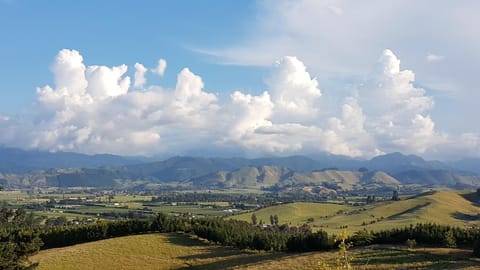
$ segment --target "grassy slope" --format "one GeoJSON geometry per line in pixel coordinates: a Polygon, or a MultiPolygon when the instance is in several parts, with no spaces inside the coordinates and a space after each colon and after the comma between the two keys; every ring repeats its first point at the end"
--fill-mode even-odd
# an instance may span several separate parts
{"type": "MultiPolygon", "coordinates": [[[[480,263],[469,258],[471,252],[466,250],[444,249],[421,249],[409,250],[402,248],[384,247],[376,249],[350,249],[349,254],[351,261],[352,269],[359,270],[375,270],[406,269],[457,269],[470,270],[479,269],[480,263]]],[[[266,261],[247,267],[237,269],[250,269],[254,270],[259,269],[309,269],[330,270],[345,269],[338,264],[339,255],[337,250],[329,252],[314,252],[295,254],[291,254],[275,260],[266,261]]]]}
{"type": "MultiPolygon", "coordinates": [[[[184,235],[168,234],[149,234],[116,238],[62,248],[42,251],[32,258],[40,263],[39,270],[47,269],[51,270],[96,269],[108,270],[113,269],[248,269],[254,270],[279,269],[332,269],[338,256],[338,252],[316,252],[297,254],[258,252],[243,252],[238,250],[207,244],[184,235]],[[332,268],[321,267],[327,265],[332,268]]],[[[456,269],[478,269],[479,263],[468,261],[469,251],[436,249],[431,251],[420,249],[412,251],[393,249],[378,249],[374,250],[359,249],[350,251],[355,269],[394,269],[400,267],[420,267],[424,269],[448,269],[455,265],[456,269]],[[455,252],[455,259],[450,252],[455,252]]]]}
{"type": "MultiPolygon", "coordinates": [[[[452,225],[461,227],[466,226],[478,225],[478,220],[467,220],[462,217],[469,216],[476,216],[480,211],[480,207],[474,203],[464,198],[465,195],[470,198],[475,196],[469,192],[438,191],[432,194],[428,194],[399,201],[380,202],[375,204],[365,206],[357,207],[338,205],[314,203],[297,203],[274,206],[258,210],[256,214],[259,220],[262,219],[268,223],[270,215],[278,214],[280,223],[290,223],[293,225],[300,225],[306,222],[309,217],[313,217],[315,221],[311,225],[318,228],[322,227],[325,231],[336,233],[340,230],[340,226],[347,225],[350,232],[357,231],[365,228],[369,230],[376,230],[385,229],[412,224],[420,222],[432,222],[442,224],[452,225]],[[339,209],[346,210],[341,214],[335,214],[339,209]],[[362,226],[363,221],[368,225],[362,226]],[[371,221],[376,223],[370,224],[371,221]]],[[[247,213],[234,217],[243,220],[250,221],[252,213],[247,213]]]]}
{"type": "MultiPolygon", "coordinates": [[[[262,220],[266,223],[270,223],[270,215],[278,215],[280,224],[289,223],[292,225],[300,225],[306,223],[308,218],[312,217],[316,220],[322,219],[322,217],[335,215],[336,212],[340,210],[348,210],[353,208],[351,206],[335,204],[313,203],[293,203],[289,204],[285,204],[273,206],[261,209],[255,212],[257,217],[258,221],[262,220]]],[[[233,218],[246,221],[251,222],[252,213],[246,213],[233,217],[233,218]]]]}
{"type": "Polygon", "coordinates": [[[236,250],[214,246],[210,246],[198,241],[182,235],[168,234],[149,234],[124,237],[98,241],[64,248],[53,249],[42,251],[38,254],[32,257],[32,261],[37,261],[40,263],[39,270],[46,269],[52,270],[59,269],[100,269],[104,270],[113,269],[176,269],[193,265],[200,265],[212,263],[221,260],[230,259],[246,265],[247,260],[243,260],[250,255],[236,250]]]}

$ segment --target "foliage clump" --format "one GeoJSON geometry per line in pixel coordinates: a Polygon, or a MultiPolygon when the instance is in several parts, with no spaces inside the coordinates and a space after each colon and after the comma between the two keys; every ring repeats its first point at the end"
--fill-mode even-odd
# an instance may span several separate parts
{"type": "Polygon", "coordinates": [[[408,248],[409,249],[413,249],[416,245],[417,243],[415,239],[407,239],[406,244],[406,245],[408,248]]]}
{"type": "Polygon", "coordinates": [[[35,220],[32,214],[27,214],[25,210],[21,209],[16,209],[2,208],[0,211],[0,269],[7,270],[15,270],[34,269],[38,265],[29,261],[30,256],[38,252],[42,244],[42,242],[35,228],[35,220]]]}
{"type": "Polygon", "coordinates": [[[473,247],[473,256],[479,258],[480,258],[480,239],[476,239],[474,242],[473,247]]]}
{"type": "Polygon", "coordinates": [[[449,248],[453,248],[457,247],[456,242],[456,240],[452,230],[448,230],[445,235],[444,238],[443,242],[444,246],[449,248]]]}

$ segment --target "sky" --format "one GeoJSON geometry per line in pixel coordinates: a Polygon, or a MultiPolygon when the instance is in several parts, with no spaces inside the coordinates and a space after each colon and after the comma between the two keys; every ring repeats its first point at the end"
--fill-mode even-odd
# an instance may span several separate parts
{"type": "Polygon", "coordinates": [[[479,1],[416,1],[412,0],[372,1],[315,0],[185,1],[50,1],[0,0],[0,146],[53,151],[72,151],[90,154],[103,153],[137,156],[207,155],[212,156],[266,156],[326,153],[364,158],[397,151],[441,160],[480,156],[480,126],[477,119],[480,114],[478,83],[480,52],[480,17],[476,16],[480,7],[479,1]]]}

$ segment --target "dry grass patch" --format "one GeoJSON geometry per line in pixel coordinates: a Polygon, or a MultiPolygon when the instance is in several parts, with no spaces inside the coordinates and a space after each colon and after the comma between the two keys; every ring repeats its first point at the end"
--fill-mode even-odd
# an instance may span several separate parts
{"type": "MultiPolygon", "coordinates": [[[[298,270],[305,269],[336,269],[336,261],[338,257],[338,251],[299,253],[298,254],[245,251],[209,244],[186,235],[174,234],[145,234],[104,240],[62,248],[44,250],[31,258],[40,263],[39,270],[47,269],[51,270],[96,269],[106,270],[115,269],[195,269],[199,270],[230,269],[244,269],[257,270],[280,269],[298,270]]],[[[419,248],[410,250],[387,247],[381,247],[376,249],[359,248],[353,249],[348,253],[353,259],[352,264],[355,269],[396,269],[401,267],[411,269],[480,269],[480,262],[469,259],[470,251],[458,249],[447,249],[419,248]]]]}
{"type": "Polygon", "coordinates": [[[147,234],[115,238],[61,248],[45,250],[32,257],[32,261],[39,262],[39,270],[49,270],[100,269],[104,270],[115,269],[180,269],[184,268],[213,269],[225,269],[269,259],[278,258],[275,254],[268,253],[244,252],[234,249],[211,245],[185,235],[173,234],[147,234]]]}
{"type": "MultiPolygon", "coordinates": [[[[471,260],[464,256],[464,251],[457,251],[453,249],[444,249],[438,250],[434,249],[422,250],[424,249],[411,250],[387,248],[374,249],[359,248],[350,250],[349,255],[352,259],[352,267],[356,270],[419,269],[456,269],[471,270],[480,268],[480,262],[471,260]],[[456,254],[459,253],[463,255],[456,254]]],[[[286,256],[273,261],[266,261],[255,264],[237,268],[235,269],[263,270],[268,269],[288,269],[301,270],[306,269],[331,270],[342,269],[338,263],[339,255],[337,250],[330,252],[312,252],[286,256]]]]}

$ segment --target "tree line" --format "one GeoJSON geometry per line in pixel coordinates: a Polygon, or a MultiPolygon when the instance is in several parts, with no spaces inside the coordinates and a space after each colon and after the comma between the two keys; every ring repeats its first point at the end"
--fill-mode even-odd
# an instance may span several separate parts
{"type": "MultiPolygon", "coordinates": [[[[328,235],[325,231],[319,230],[314,233],[309,225],[295,226],[273,224],[268,226],[230,219],[214,218],[193,218],[177,217],[160,213],[148,220],[139,220],[135,219],[116,221],[102,221],[92,224],[43,228],[38,230],[40,239],[44,242],[43,248],[48,248],[64,246],[114,237],[154,232],[161,232],[165,233],[174,232],[188,233],[221,245],[258,250],[296,252],[306,251],[327,250],[337,247],[339,243],[336,235],[328,235]]],[[[459,246],[472,248],[480,245],[480,229],[474,228],[467,229],[430,223],[420,223],[415,225],[378,231],[372,231],[362,230],[355,233],[346,241],[354,246],[364,246],[374,244],[405,244],[407,240],[411,239],[422,245],[453,247],[459,246]]]]}
{"type": "Polygon", "coordinates": [[[422,245],[453,247],[462,246],[471,248],[480,245],[480,228],[460,228],[446,225],[442,225],[431,223],[419,223],[414,225],[412,224],[405,227],[394,228],[387,230],[375,231],[377,232],[363,230],[355,233],[349,240],[355,245],[360,246],[374,244],[401,244],[406,243],[407,240],[413,240],[422,245]]]}

